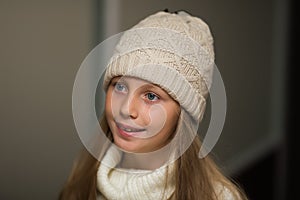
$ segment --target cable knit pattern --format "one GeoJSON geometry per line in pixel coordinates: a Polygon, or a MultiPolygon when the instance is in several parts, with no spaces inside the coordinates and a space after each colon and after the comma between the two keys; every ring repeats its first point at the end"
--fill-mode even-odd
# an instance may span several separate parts
{"type": "Polygon", "coordinates": [[[119,200],[129,199],[132,200],[145,200],[168,199],[173,193],[175,189],[174,181],[175,181],[172,175],[172,169],[173,165],[165,166],[160,168],[153,171],[148,170],[144,170],[124,169],[109,167],[107,166],[117,166],[121,160],[122,154],[113,144],[108,150],[103,159],[103,164],[100,164],[97,174],[97,187],[100,193],[101,193],[98,199],[119,200]]]}
{"type": "Polygon", "coordinates": [[[185,12],[177,12],[179,14],[162,12],[158,12],[154,17],[150,17],[146,18],[132,28],[147,27],[162,27],[180,32],[182,34],[190,37],[196,41],[201,44],[201,45],[213,59],[214,55],[213,44],[213,39],[208,26],[204,21],[199,18],[191,16],[185,12]]]}
{"type": "Polygon", "coordinates": [[[213,39],[207,24],[199,18],[191,16],[184,12],[179,12],[178,14],[174,14],[163,12],[159,12],[146,18],[124,33],[116,47],[115,52],[108,65],[104,80],[104,88],[106,88],[113,77],[118,76],[132,76],[144,79],[160,86],[166,90],[195,120],[200,121],[204,113],[207,94],[211,85],[214,65],[214,58],[213,39]]]}

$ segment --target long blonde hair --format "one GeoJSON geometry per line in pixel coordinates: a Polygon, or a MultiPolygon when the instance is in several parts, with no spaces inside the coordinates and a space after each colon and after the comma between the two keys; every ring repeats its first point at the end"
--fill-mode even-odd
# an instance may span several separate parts
{"type": "MultiPolygon", "coordinates": [[[[221,172],[211,158],[208,156],[199,160],[198,153],[201,147],[201,143],[198,135],[195,136],[191,144],[186,150],[175,162],[175,168],[174,172],[175,182],[175,191],[171,198],[177,200],[185,199],[194,200],[201,198],[203,200],[212,200],[223,199],[225,194],[229,194],[234,199],[248,199],[240,187],[221,172]]],[[[97,191],[96,176],[100,163],[97,159],[92,156],[87,150],[84,150],[74,163],[71,173],[59,195],[59,200],[73,199],[95,200],[97,196],[97,191]]],[[[110,132],[105,117],[103,117],[101,121],[101,126],[107,135],[108,138],[113,142],[112,134],[110,132]]],[[[182,127],[182,124],[177,125],[182,127]]]]}

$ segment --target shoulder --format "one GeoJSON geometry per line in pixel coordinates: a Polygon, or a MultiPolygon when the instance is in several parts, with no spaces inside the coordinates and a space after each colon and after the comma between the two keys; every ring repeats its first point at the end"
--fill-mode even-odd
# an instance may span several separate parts
{"type": "Polygon", "coordinates": [[[96,200],[107,200],[97,189],[97,193],[96,200]]]}
{"type": "Polygon", "coordinates": [[[215,186],[215,191],[217,198],[217,199],[224,200],[239,200],[241,199],[239,195],[237,190],[234,188],[230,188],[226,186],[221,183],[217,183],[215,186]]]}

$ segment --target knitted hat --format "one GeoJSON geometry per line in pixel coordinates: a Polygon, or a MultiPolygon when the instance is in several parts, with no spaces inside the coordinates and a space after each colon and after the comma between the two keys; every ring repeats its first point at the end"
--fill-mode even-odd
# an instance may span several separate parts
{"type": "Polygon", "coordinates": [[[198,122],[202,119],[206,104],[206,100],[211,83],[214,64],[214,58],[213,39],[210,31],[208,25],[199,18],[191,16],[185,12],[171,13],[161,11],[146,18],[130,29],[123,34],[108,65],[104,79],[104,87],[106,90],[112,77],[121,76],[127,76],[136,77],[158,85],[164,89],[174,99],[198,122]]]}

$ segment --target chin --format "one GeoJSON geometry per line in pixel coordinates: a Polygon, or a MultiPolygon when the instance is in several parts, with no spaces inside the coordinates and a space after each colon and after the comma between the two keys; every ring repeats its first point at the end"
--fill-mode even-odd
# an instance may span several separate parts
{"type": "Polygon", "coordinates": [[[137,153],[141,152],[141,149],[134,144],[135,142],[133,141],[125,140],[121,138],[117,137],[119,136],[114,136],[114,144],[118,147],[123,151],[133,153],[137,153]]]}

